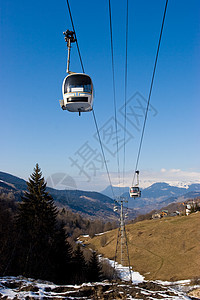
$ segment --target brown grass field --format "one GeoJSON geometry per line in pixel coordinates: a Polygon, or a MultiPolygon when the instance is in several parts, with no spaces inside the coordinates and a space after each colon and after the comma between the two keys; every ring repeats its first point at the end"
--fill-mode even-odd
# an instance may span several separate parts
{"type": "MultiPolygon", "coordinates": [[[[126,225],[126,232],[127,236],[130,260],[130,263],[134,271],[136,271],[145,276],[145,279],[152,280],[162,280],[175,281],[179,280],[200,278],[200,212],[185,216],[170,217],[154,220],[149,220],[143,221],[133,224],[126,225]]],[[[113,230],[102,235],[91,238],[80,237],[81,239],[87,246],[96,250],[105,257],[113,259],[115,254],[117,235],[118,230],[113,230]]]]}

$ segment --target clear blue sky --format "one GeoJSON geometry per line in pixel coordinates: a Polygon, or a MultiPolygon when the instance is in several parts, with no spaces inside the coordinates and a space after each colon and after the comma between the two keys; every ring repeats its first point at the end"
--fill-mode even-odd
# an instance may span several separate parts
{"type": "MultiPolygon", "coordinates": [[[[0,170],[27,179],[37,161],[41,167],[45,178],[59,172],[68,174],[75,179],[78,188],[100,190],[109,183],[99,160],[100,147],[94,136],[95,130],[92,113],[85,113],[80,117],[76,114],[61,110],[58,100],[62,98],[61,90],[62,82],[66,74],[66,46],[62,32],[68,29],[72,29],[67,8],[66,1],[7,0],[0,3],[0,77],[1,104],[0,115],[1,141],[0,154],[0,170]],[[73,165],[70,156],[80,166],[85,166],[81,175],[77,166],[73,165]]],[[[196,172],[200,174],[199,151],[200,106],[199,102],[200,88],[199,80],[200,76],[199,54],[200,50],[200,0],[174,1],[169,0],[168,9],[151,101],[154,110],[149,113],[139,166],[140,170],[149,170],[149,174],[164,169],[179,169],[185,172],[196,172]]],[[[101,134],[107,133],[102,140],[107,146],[105,152],[109,169],[113,176],[113,184],[117,183],[115,179],[117,170],[115,150],[107,130],[108,122],[114,115],[112,81],[108,4],[108,0],[96,1],[71,0],[70,4],[85,70],[93,79],[95,90],[94,107],[101,134]]],[[[128,100],[137,93],[139,101],[148,96],[153,67],[165,2],[160,0],[129,1],[128,71],[128,100]]],[[[122,126],[124,121],[120,110],[124,102],[125,19],[125,1],[112,1],[113,31],[118,120],[122,126]]],[[[127,135],[129,139],[126,146],[126,170],[129,175],[134,168],[143,118],[139,117],[138,130],[134,126],[136,121],[127,123],[127,135]]],[[[75,44],[72,49],[71,71],[82,72],[75,44]]],[[[120,169],[122,172],[123,151],[119,153],[120,161],[120,169]]],[[[128,187],[131,183],[130,178],[126,183],[128,187]]]]}

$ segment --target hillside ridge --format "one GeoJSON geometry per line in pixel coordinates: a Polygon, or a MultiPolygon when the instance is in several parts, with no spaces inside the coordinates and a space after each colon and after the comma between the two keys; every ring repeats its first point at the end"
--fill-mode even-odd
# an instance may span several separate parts
{"type": "MultiPolygon", "coordinates": [[[[200,248],[200,224],[199,220],[200,216],[200,212],[198,212],[187,216],[169,217],[158,220],[146,220],[132,224],[126,225],[126,231],[128,243],[130,262],[133,270],[138,272],[148,280],[161,280],[174,281],[187,279],[191,279],[196,277],[200,277],[200,262],[199,258],[200,248]]],[[[92,239],[88,237],[81,238],[81,241],[88,247],[98,250],[106,258],[113,259],[115,254],[116,244],[117,230],[113,230],[103,234],[106,243],[102,245],[102,236],[96,236],[92,239]]]]}
{"type": "MultiPolygon", "coordinates": [[[[70,210],[83,216],[91,219],[96,218],[101,218],[107,221],[117,220],[118,216],[116,212],[113,211],[114,200],[98,192],[93,191],[71,190],[58,190],[47,186],[47,191],[51,194],[55,202],[58,207],[64,207],[70,210]]],[[[21,201],[21,196],[26,189],[27,188],[26,181],[22,179],[12,175],[4,172],[0,172],[0,193],[12,194],[16,201],[21,201]]],[[[129,214],[133,217],[137,214],[132,209],[129,214]]]]}
{"type": "MultiPolygon", "coordinates": [[[[51,187],[47,187],[47,191],[52,195],[57,205],[61,207],[66,207],[74,212],[76,212],[90,218],[101,217],[103,218],[113,220],[117,218],[117,214],[113,210],[113,199],[107,195],[102,193],[93,191],[75,190],[70,189],[60,190],[51,187]]],[[[170,186],[169,184],[163,182],[153,183],[150,187],[142,190],[142,197],[136,199],[130,198],[128,190],[122,196],[129,199],[129,219],[136,217],[139,214],[144,214],[153,210],[157,210],[172,203],[184,201],[191,198],[200,197],[200,184],[191,184],[188,189],[170,186]]],[[[4,172],[0,172],[0,187],[6,189],[7,191],[11,190],[16,195],[19,202],[19,193],[23,192],[26,188],[26,181],[16,176],[4,172]]]]}

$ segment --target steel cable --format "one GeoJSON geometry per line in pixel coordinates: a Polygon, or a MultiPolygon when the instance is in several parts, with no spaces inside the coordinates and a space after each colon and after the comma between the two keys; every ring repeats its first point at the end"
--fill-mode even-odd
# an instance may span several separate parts
{"type": "MultiPolygon", "coordinates": [[[[97,122],[94,111],[94,108],[92,111],[97,133],[99,142],[100,144],[101,149],[104,162],[108,178],[111,187],[112,195],[113,193],[113,197],[115,200],[115,196],[113,188],[111,181],[110,172],[109,174],[108,166],[106,160],[104,151],[101,139],[97,122]]],[[[84,73],[85,73],[81,56],[80,51],[78,44],[77,36],[76,35],[75,28],[74,24],[70,7],[69,2],[69,0],[65,0],[67,1],[68,9],[71,21],[72,26],[76,40],[77,47],[81,64],[83,72],[84,73]]]]}
{"type": "Polygon", "coordinates": [[[116,136],[116,144],[117,158],[118,174],[118,178],[119,190],[120,188],[120,180],[121,182],[120,176],[120,172],[119,155],[119,145],[118,134],[117,117],[116,99],[116,93],[115,80],[115,76],[114,59],[114,54],[113,41],[112,24],[111,4],[111,1],[109,0],[109,15],[110,33],[111,51],[112,69],[113,87],[113,93],[114,111],[115,128],[116,136]]]}
{"type": "Polygon", "coordinates": [[[75,29],[73,20],[70,7],[69,2],[69,0],[66,0],[67,2],[68,9],[71,21],[72,26],[74,33],[76,41],[77,48],[78,52],[81,65],[83,73],[85,73],[85,72],[82,59],[80,51],[78,42],[75,29]]]}
{"type": "Polygon", "coordinates": [[[124,98],[124,110],[125,108],[124,115],[124,149],[123,166],[123,185],[124,187],[125,175],[125,167],[126,159],[125,161],[126,151],[126,132],[127,114],[127,108],[126,110],[127,102],[127,75],[128,57],[128,8],[129,10],[128,4],[128,0],[127,0],[126,15],[126,35],[125,52],[125,81],[124,98]]]}
{"type": "Polygon", "coordinates": [[[136,170],[137,170],[140,156],[142,145],[143,140],[144,136],[145,129],[147,118],[147,116],[149,108],[150,100],[152,91],[154,80],[157,64],[160,47],[161,41],[164,25],[167,8],[168,2],[168,0],[166,0],[166,2],[163,16],[161,28],[158,45],[156,55],[153,71],[150,88],[146,110],[145,115],[142,132],[139,146],[137,158],[136,162],[134,175],[133,177],[132,186],[134,185],[136,170]]]}
{"type": "Polygon", "coordinates": [[[113,188],[111,181],[111,178],[109,173],[108,166],[106,160],[104,151],[100,135],[98,126],[94,111],[94,109],[92,110],[94,121],[96,128],[97,133],[100,145],[103,157],[105,166],[107,173],[108,179],[111,187],[112,195],[113,193],[113,197],[115,200],[115,196],[113,188]]]}

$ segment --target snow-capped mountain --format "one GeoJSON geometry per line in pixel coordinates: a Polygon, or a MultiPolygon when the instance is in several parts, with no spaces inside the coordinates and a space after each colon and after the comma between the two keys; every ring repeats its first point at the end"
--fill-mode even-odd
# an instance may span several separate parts
{"type": "MultiPolygon", "coordinates": [[[[137,199],[130,198],[129,193],[129,187],[123,188],[114,187],[114,191],[116,194],[116,196],[121,196],[129,199],[129,207],[135,209],[140,213],[146,213],[150,211],[155,209],[159,209],[174,202],[179,202],[188,200],[196,197],[200,197],[200,184],[197,183],[189,185],[187,188],[172,186],[167,183],[163,182],[159,182],[153,184],[145,189],[141,189],[141,198],[135,198],[137,199]]],[[[102,193],[111,197],[112,197],[112,191],[109,185],[102,193]]]]}
{"type": "MultiPolygon", "coordinates": [[[[200,192],[200,184],[198,183],[192,184],[185,187],[175,186],[165,182],[157,182],[144,189],[141,188],[142,194],[142,198],[156,198],[165,197],[163,198],[176,197],[191,192],[200,192]]],[[[128,197],[129,189],[129,187],[113,187],[114,192],[116,196],[123,196],[128,197]]],[[[109,186],[101,192],[103,194],[107,196],[112,197],[112,193],[111,186],[109,186]]]]}

